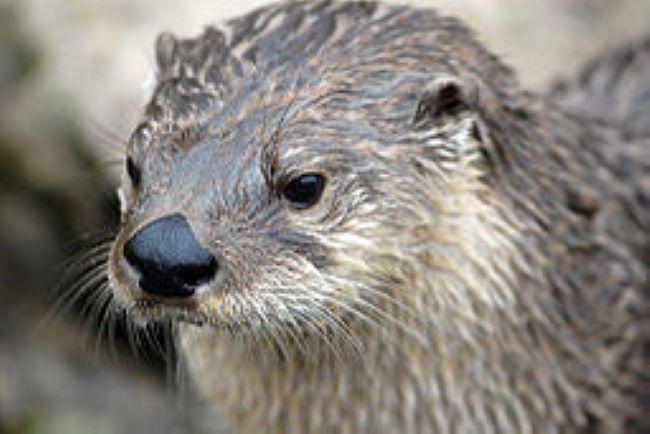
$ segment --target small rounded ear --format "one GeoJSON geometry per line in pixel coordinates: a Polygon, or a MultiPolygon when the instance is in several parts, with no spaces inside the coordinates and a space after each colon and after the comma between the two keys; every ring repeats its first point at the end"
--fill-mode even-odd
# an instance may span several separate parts
{"type": "Polygon", "coordinates": [[[438,78],[426,88],[419,100],[413,122],[416,124],[420,124],[438,120],[447,116],[454,116],[469,110],[474,110],[478,107],[479,96],[478,89],[476,85],[460,78],[451,76],[446,76],[438,78]]]}
{"type": "Polygon", "coordinates": [[[157,38],[155,44],[155,48],[156,62],[159,74],[164,76],[170,73],[177,59],[177,50],[178,44],[176,39],[171,33],[162,33],[157,38]]]}

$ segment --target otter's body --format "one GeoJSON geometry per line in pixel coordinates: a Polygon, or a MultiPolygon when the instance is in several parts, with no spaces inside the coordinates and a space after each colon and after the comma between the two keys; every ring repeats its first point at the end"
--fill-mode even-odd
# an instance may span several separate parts
{"type": "MultiPolygon", "coordinates": [[[[485,50],[462,24],[431,11],[363,3],[294,3],[273,5],[231,22],[225,33],[210,28],[198,39],[178,40],[164,34],[157,43],[158,84],[143,120],[129,143],[122,228],[111,249],[109,277],[116,300],[142,320],[169,318],[179,322],[178,336],[185,363],[207,398],[226,411],[237,433],[518,433],[643,432],[648,394],[647,367],[650,241],[650,137],[642,127],[625,131],[614,116],[606,122],[588,116],[568,96],[562,108],[550,99],[522,91],[508,68],[485,50]]],[[[631,100],[628,112],[643,107],[631,100]]]]}

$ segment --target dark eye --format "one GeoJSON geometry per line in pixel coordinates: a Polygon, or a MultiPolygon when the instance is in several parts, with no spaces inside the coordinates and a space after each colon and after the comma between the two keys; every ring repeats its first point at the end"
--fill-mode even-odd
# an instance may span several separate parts
{"type": "Polygon", "coordinates": [[[299,176],[293,179],[285,185],[282,194],[287,201],[296,209],[305,209],[311,207],[319,201],[325,186],[325,179],[322,175],[313,173],[307,173],[299,176]]]}
{"type": "Polygon", "coordinates": [[[141,180],[141,174],[140,170],[136,165],[132,158],[128,157],[126,161],[126,165],[127,173],[134,187],[137,188],[140,186],[141,180]]]}

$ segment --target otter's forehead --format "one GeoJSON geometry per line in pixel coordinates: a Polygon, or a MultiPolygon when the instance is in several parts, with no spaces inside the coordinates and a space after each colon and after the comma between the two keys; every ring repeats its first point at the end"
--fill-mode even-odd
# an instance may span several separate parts
{"type": "MultiPolygon", "coordinates": [[[[198,38],[178,39],[169,34],[161,34],[156,44],[157,84],[143,121],[134,134],[134,143],[174,141],[185,147],[197,142],[196,132],[217,125],[224,127],[248,117],[261,107],[280,106],[301,96],[318,97],[316,86],[335,86],[349,90],[374,83],[377,89],[393,85],[396,76],[404,80],[404,73],[430,75],[433,69],[450,70],[457,64],[456,53],[461,49],[465,69],[476,70],[478,74],[503,75],[494,72],[501,66],[486,58],[466,28],[456,20],[440,16],[432,10],[421,10],[362,2],[343,3],[325,1],[321,2],[288,2],[261,9],[228,23],[221,29],[210,27],[198,38]]],[[[354,102],[361,106],[366,100],[355,95],[354,102]]]]}
{"type": "MultiPolygon", "coordinates": [[[[305,4],[298,3],[279,5],[256,11],[228,23],[225,29],[210,27],[199,37],[190,39],[177,39],[169,34],[161,34],[156,43],[157,83],[153,96],[146,109],[145,118],[134,135],[134,139],[181,140],[187,147],[187,133],[182,137],[181,131],[203,127],[227,127],[241,120],[254,117],[257,110],[282,105],[296,98],[295,92],[302,88],[312,86],[323,79],[322,69],[327,65],[339,61],[344,50],[355,39],[349,34],[345,44],[331,44],[335,34],[345,27],[357,29],[353,22],[367,21],[372,15],[375,8],[361,3],[338,6],[326,2],[305,4]],[[327,45],[335,46],[336,50],[326,49],[327,45]]],[[[265,120],[271,114],[265,111],[265,120]]]]}

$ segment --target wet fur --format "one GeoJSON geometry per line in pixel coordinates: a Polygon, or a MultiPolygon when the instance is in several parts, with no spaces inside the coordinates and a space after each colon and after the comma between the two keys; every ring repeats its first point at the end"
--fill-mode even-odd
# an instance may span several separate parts
{"type": "Polygon", "coordinates": [[[157,42],[158,83],[141,124],[136,129],[126,150],[142,169],[142,188],[136,189],[123,181],[123,225],[110,250],[109,279],[117,303],[142,321],[170,318],[178,320],[178,340],[193,379],[209,399],[226,411],[237,432],[325,432],[522,433],[628,432],[643,429],[643,393],[647,394],[648,270],[649,207],[647,184],[650,161],[647,139],[625,137],[621,130],[567,112],[552,101],[521,90],[509,69],[484,49],[461,23],[432,11],[364,3],[291,3],[272,5],[230,23],[223,32],[210,27],[200,38],[180,40],[165,34],[157,42]],[[143,301],[119,267],[122,245],[135,230],[154,218],[181,210],[205,247],[218,251],[229,271],[218,288],[209,288],[194,301],[171,307],[152,299],[143,301]],[[307,170],[326,172],[329,182],[321,204],[302,213],[287,209],[277,190],[290,175],[307,170]],[[436,99],[448,80],[459,93],[450,107],[436,99]]]}

